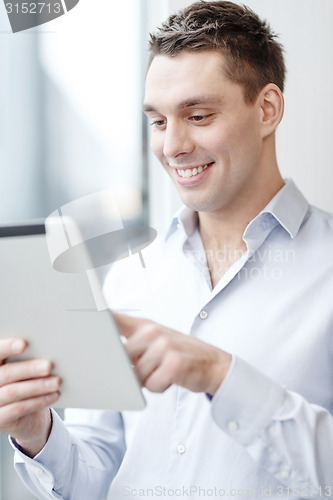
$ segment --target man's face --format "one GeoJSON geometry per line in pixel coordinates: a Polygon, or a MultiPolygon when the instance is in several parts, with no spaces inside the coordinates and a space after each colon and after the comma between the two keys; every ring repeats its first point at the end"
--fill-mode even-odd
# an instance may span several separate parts
{"type": "Polygon", "coordinates": [[[246,199],[252,191],[250,186],[257,185],[262,167],[262,139],[260,131],[260,108],[257,101],[253,104],[245,103],[242,88],[225,77],[223,70],[223,56],[218,51],[203,51],[201,52],[185,52],[175,57],[160,55],[154,58],[147,74],[144,109],[152,124],[151,145],[152,150],[172,179],[184,203],[194,210],[214,212],[234,207],[246,199]]]}

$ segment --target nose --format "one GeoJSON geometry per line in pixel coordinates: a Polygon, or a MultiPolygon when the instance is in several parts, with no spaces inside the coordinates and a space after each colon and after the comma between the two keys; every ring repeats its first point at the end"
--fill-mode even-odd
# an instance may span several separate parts
{"type": "Polygon", "coordinates": [[[194,147],[194,143],[192,139],[186,123],[182,123],[169,121],[164,132],[163,153],[166,158],[175,158],[181,155],[189,154],[193,152],[194,147]]]}

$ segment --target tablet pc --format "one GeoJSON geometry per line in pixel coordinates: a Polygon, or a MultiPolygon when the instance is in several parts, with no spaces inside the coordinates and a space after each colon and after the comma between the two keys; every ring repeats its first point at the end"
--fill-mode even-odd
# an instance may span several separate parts
{"type": "MultiPolygon", "coordinates": [[[[94,270],[91,264],[88,278],[87,272],[59,272],[53,268],[46,237],[49,227],[42,222],[0,227],[0,337],[14,336],[25,338],[28,343],[27,351],[18,359],[42,358],[51,360],[55,366],[53,372],[62,378],[61,395],[55,406],[59,408],[71,407],[122,410],[141,410],[145,404],[141,388],[120,337],[115,323],[109,310],[97,310],[95,297],[99,279],[91,274],[94,270]],[[95,279],[93,293],[91,285],[92,279],[95,279]]],[[[63,224],[60,217],[58,222],[54,219],[51,225],[63,224]]],[[[87,263],[91,257],[86,253],[83,258],[87,263]]],[[[81,244],[80,252],[84,251],[81,244]]]]}

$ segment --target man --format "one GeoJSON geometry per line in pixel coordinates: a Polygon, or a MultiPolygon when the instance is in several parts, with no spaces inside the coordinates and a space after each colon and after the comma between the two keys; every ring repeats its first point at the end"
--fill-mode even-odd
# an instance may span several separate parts
{"type": "MultiPolygon", "coordinates": [[[[16,468],[27,485],[39,498],[104,499],[110,487],[110,498],[161,497],[268,497],[319,498],[332,496],[333,425],[332,356],[333,311],[331,306],[333,261],[333,217],[310,206],[291,181],[284,182],[278,169],[275,153],[275,130],[283,115],[284,66],[281,48],[268,28],[252,11],[229,2],[198,2],[168,20],[151,40],[151,59],[147,76],[144,109],[152,125],[152,150],[171,177],[186,207],[176,216],[159,246],[153,244],[146,252],[147,275],[136,280],[131,268],[128,284],[122,270],[122,285],[114,290],[114,278],[105,284],[111,306],[140,304],[145,319],[115,314],[121,333],[128,338],[126,347],[146,390],[147,408],[140,414],[68,410],[65,426],[47,407],[56,401],[60,379],[51,376],[51,363],[36,361],[0,366],[0,428],[11,435],[16,452],[16,468]],[[132,290],[138,281],[137,297],[132,290]]],[[[24,341],[1,341],[1,359],[24,350],[24,341]]]]}

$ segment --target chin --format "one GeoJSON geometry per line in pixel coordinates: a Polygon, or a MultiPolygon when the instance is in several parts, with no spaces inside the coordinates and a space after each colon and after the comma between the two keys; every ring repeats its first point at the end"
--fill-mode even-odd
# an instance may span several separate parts
{"type": "Polygon", "coordinates": [[[210,205],[206,203],[198,201],[199,200],[190,199],[186,197],[181,197],[181,199],[184,205],[190,209],[197,212],[203,212],[210,211],[211,209],[210,205]]]}

